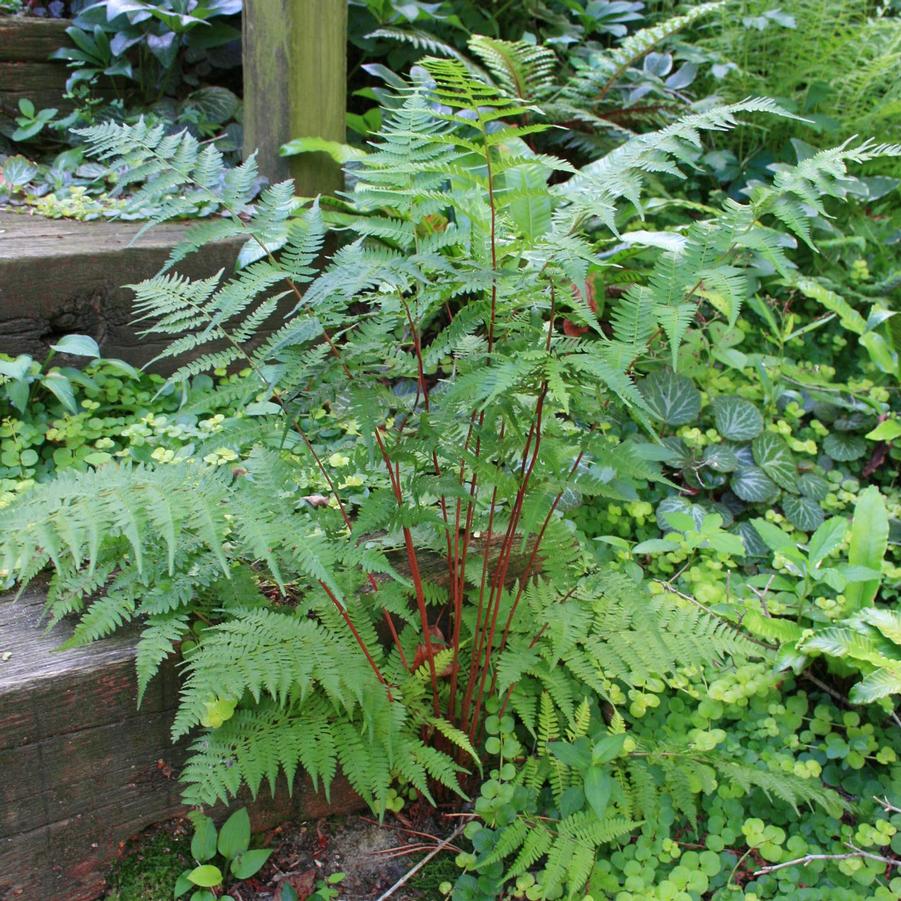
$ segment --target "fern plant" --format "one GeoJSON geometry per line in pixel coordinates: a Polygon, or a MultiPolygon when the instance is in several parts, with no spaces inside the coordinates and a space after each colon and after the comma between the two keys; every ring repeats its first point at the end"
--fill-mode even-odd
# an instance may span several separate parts
{"type": "Polygon", "coordinates": [[[531,107],[521,115],[565,127],[559,131],[549,131],[545,137],[553,143],[560,143],[593,159],[633,134],[672,120],[689,105],[684,92],[697,75],[696,63],[688,63],[672,72],[672,56],[661,49],[679,33],[728,5],[729,0],[695,4],[685,12],[634,32],[610,48],[591,41],[569,48],[565,58],[558,57],[553,40],[543,44],[524,39],[512,40],[477,33],[468,40],[469,58],[462,51],[418,33],[393,30],[389,36],[423,50],[461,60],[475,77],[498,89],[504,95],[531,107]]]}
{"type": "MultiPolygon", "coordinates": [[[[137,665],[142,690],[169,654],[182,647],[184,685],[172,733],[195,736],[184,778],[188,801],[205,804],[294,775],[301,768],[327,789],[339,770],[374,808],[383,811],[393,783],[464,793],[483,753],[496,754],[488,709],[514,711],[522,740],[548,747],[554,722],[567,729],[602,699],[617,716],[623,689],[665,678],[682,685],[714,660],[755,651],[733,628],[664,598],[650,603],[635,583],[608,581],[567,523],[565,509],[575,495],[622,498],[660,474],[632,436],[648,425],[648,406],[633,377],[665,358],[676,364],[680,342],[702,308],[735,320],[752,289],[757,266],[790,269],[785,230],[807,241],[806,219],[841,182],[847,164],[900,149],[863,143],[814,157],[688,229],[622,235],[656,256],[650,276],[617,299],[602,322],[585,289],[589,274],[612,268],[597,251],[617,235],[619,213],[639,206],[649,174],[678,175],[706,131],[730,128],[743,113],[780,111],[762,99],[707,110],[635,139],[582,170],[528,148],[527,106],[469,75],[460,61],[430,59],[423,64],[428,77],[411,83],[355,172],[355,185],[340,204],[298,210],[290,183],[272,185],[249,211],[254,160],[227,174],[215,150],[141,126],[104,125],[84,133],[94,153],[140,170],[162,220],[198,194],[221,206],[227,217],[194,225],[162,274],[135,286],[137,309],[149,332],[171,341],[162,356],[177,362],[174,380],[235,363],[253,374],[229,389],[244,412],[233,432],[219,434],[240,458],[232,468],[213,467],[200,456],[157,469],[113,465],[35,487],[0,524],[3,564],[23,585],[51,564],[50,615],[80,617],[72,642],[90,642],[135,619],[143,624],[137,665]],[[346,485],[308,437],[305,417],[320,408],[355,422],[360,438],[354,453],[367,478],[363,493],[346,485]],[[237,274],[193,281],[173,272],[178,261],[224,234],[247,237],[237,274]],[[613,407],[634,418],[633,431],[609,435],[603,417],[613,407]],[[327,504],[307,504],[300,485],[311,467],[327,504]],[[341,246],[324,260],[326,221],[338,227],[341,246]],[[566,333],[564,320],[587,330],[581,338],[566,333]]],[[[632,825],[600,826],[582,817],[562,830],[571,843],[607,841],[632,825]]],[[[544,761],[531,780],[564,790],[572,778],[544,761]]],[[[648,750],[636,747],[628,765],[637,773],[648,750]]],[[[562,882],[575,886],[580,870],[563,865],[562,882]]],[[[631,824],[646,801],[621,805],[631,824]]],[[[658,791],[644,776],[643,793],[658,791]]]]}

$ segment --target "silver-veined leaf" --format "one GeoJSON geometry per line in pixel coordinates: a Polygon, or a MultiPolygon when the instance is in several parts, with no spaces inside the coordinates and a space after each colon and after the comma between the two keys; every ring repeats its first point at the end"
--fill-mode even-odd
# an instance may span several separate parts
{"type": "Polygon", "coordinates": [[[735,441],[748,441],[758,436],[763,428],[764,424],[762,415],[753,404],[743,398],[732,396],[716,397],[713,401],[714,418],[718,432],[725,438],[735,441]]]}

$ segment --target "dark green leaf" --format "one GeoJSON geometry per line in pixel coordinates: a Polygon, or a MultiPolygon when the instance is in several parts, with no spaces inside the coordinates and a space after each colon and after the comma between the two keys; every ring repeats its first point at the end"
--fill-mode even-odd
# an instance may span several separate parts
{"type": "Polygon", "coordinates": [[[751,466],[739,470],[733,474],[730,483],[733,492],[741,499],[750,502],[763,502],[774,500],[779,491],[778,487],[771,481],[763,470],[755,466],[751,466]]]}
{"type": "Polygon", "coordinates": [[[840,462],[849,462],[859,459],[865,455],[867,446],[864,438],[853,434],[841,432],[832,432],[823,440],[823,450],[834,460],[840,462]]]}
{"type": "Polygon", "coordinates": [[[769,557],[769,550],[767,546],[763,541],[759,534],[750,523],[745,521],[737,524],[734,531],[740,536],[744,544],[746,556],[753,557],[769,557]]]}
{"type": "Polygon", "coordinates": [[[743,398],[732,396],[718,397],[713,400],[714,417],[717,429],[723,437],[733,441],[749,441],[760,434],[764,425],[762,416],[755,406],[743,398]]]}
{"type": "Polygon", "coordinates": [[[718,472],[734,472],[739,466],[739,460],[734,448],[724,444],[719,444],[706,447],[701,460],[702,465],[706,466],[718,472]]]}
{"type": "Polygon", "coordinates": [[[547,743],[548,750],[559,760],[567,766],[580,770],[590,765],[591,761],[591,750],[587,739],[581,738],[572,743],[557,741],[547,743]]]}
{"type": "Polygon", "coordinates": [[[188,877],[191,872],[191,869],[185,869],[179,876],[176,881],[174,888],[174,899],[177,899],[186,894],[194,888],[194,884],[188,877]]]}
{"type": "Polygon", "coordinates": [[[667,368],[656,371],[643,380],[639,386],[651,413],[657,419],[670,426],[682,425],[695,421],[700,413],[701,403],[701,395],[690,379],[667,368]]]}
{"type": "Polygon", "coordinates": [[[594,746],[592,752],[592,761],[594,765],[598,765],[606,763],[621,755],[624,745],[626,737],[625,733],[609,734],[602,737],[594,746]]]}
{"type": "Polygon", "coordinates": [[[825,499],[829,493],[830,489],[829,483],[822,477],[814,473],[803,473],[798,480],[798,487],[801,494],[816,501],[821,501],[825,499]]]}
{"type": "Polygon", "coordinates": [[[811,532],[817,529],[824,521],[824,514],[819,504],[810,498],[787,495],[783,497],[782,504],[783,511],[790,522],[797,528],[805,532],[811,532]]]}
{"type": "Polygon", "coordinates": [[[756,463],[771,480],[784,489],[794,493],[798,493],[797,479],[797,469],[788,446],[781,437],[772,433],[765,433],[758,436],[752,443],[752,451],[756,463]]]}

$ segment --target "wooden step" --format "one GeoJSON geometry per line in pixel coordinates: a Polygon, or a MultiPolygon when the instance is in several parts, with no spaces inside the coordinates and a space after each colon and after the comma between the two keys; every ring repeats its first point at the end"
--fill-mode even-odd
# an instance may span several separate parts
{"type": "Polygon", "coordinates": [[[11,117],[18,114],[18,103],[21,98],[31,100],[37,110],[50,107],[65,111],[72,109],[72,101],[64,98],[66,82],[71,72],[64,60],[50,60],[50,54],[61,47],[73,47],[65,29],[73,24],[70,20],[16,16],[0,17],[0,112],[11,117]]]}
{"type": "MultiPolygon", "coordinates": [[[[185,756],[184,744],[173,747],[168,734],[177,700],[177,676],[170,665],[150,685],[139,712],[136,706],[134,635],[124,634],[77,650],[56,650],[70,631],[65,623],[45,632],[40,623],[45,595],[39,585],[14,602],[9,595],[0,598],[0,900],[7,901],[50,899],[57,901],[89,901],[103,893],[105,873],[126,839],[153,824],[185,813],[176,776],[185,756]]],[[[251,806],[254,829],[265,829],[285,821],[360,810],[361,802],[346,783],[336,779],[329,802],[301,783],[290,798],[286,790],[274,801],[267,795],[251,806]]]]}
{"type": "MultiPolygon", "coordinates": [[[[40,359],[66,333],[88,334],[99,342],[103,355],[142,365],[157,355],[166,343],[142,338],[131,325],[133,293],[123,285],[135,283],[156,274],[191,223],[168,223],[155,227],[134,241],[143,223],[129,222],[53,220],[26,212],[0,210],[0,352],[14,355],[25,353],[40,359]]],[[[206,278],[221,270],[232,271],[242,239],[214,243],[181,263],[177,271],[192,278],[206,278]]]]}

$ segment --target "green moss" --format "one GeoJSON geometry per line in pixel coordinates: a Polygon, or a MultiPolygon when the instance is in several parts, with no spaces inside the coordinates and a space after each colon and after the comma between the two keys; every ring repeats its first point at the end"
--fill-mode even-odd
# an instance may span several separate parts
{"type": "Polygon", "coordinates": [[[113,868],[108,878],[110,889],[104,901],[169,901],[172,896],[173,887],[178,876],[190,863],[188,836],[176,836],[164,831],[158,831],[137,840],[127,851],[125,855],[113,868]]]}
{"type": "Polygon", "coordinates": [[[452,854],[441,853],[434,858],[410,881],[410,888],[424,899],[437,899],[443,897],[439,889],[440,884],[447,882],[454,883],[460,874],[452,854]]]}

